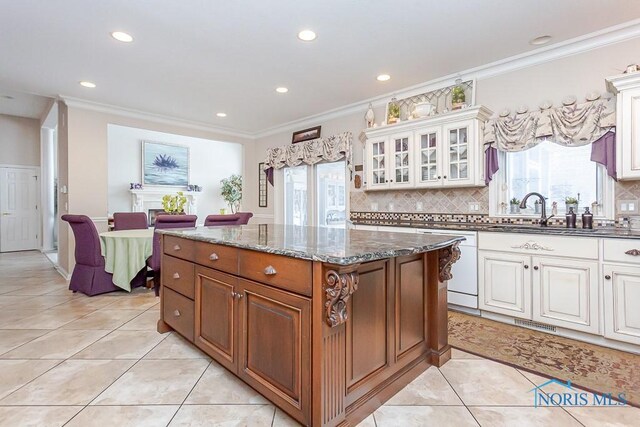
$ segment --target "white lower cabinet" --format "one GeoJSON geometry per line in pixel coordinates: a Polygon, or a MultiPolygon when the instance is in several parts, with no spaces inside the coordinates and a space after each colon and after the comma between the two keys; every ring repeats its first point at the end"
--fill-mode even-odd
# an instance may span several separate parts
{"type": "Polygon", "coordinates": [[[604,306],[604,333],[605,337],[634,344],[640,345],[640,267],[630,266],[622,266],[604,263],[603,268],[604,284],[603,288],[604,306]]]}
{"type": "Polygon", "coordinates": [[[489,251],[479,251],[479,309],[525,319],[531,319],[532,311],[532,304],[531,275],[529,271],[531,256],[489,251]]]}
{"type": "Polygon", "coordinates": [[[583,259],[572,258],[560,255],[552,255],[547,252],[565,254],[563,242],[556,237],[540,236],[523,237],[532,241],[522,245],[523,235],[489,235],[489,233],[479,233],[479,308],[483,310],[569,329],[595,334],[600,334],[599,309],[599,270],[597,241],[585,241],[585,246],[593,246],[593,251],[573,251],[585,255],[583,259]],[[514,248],[510,251],[498,251],[494,249],[498,247],[514,248]]]}
{"type": "Polygon", "coordinates": [[[531,257],[532,270],[533,320],[544,323],[595,334],[599,333],[598,286],[598,262],[548,257],[531,257]]]}

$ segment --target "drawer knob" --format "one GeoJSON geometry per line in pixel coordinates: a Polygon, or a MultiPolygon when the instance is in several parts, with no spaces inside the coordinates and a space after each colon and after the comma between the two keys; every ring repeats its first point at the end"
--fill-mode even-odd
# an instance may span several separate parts
{"type": "Polygon", "coordinates": [[[524,265],[524,269],[528,269],[530,267],[528,265],[524,265]]]}
{"type": "Polygon", "coordinates": [[[237,298],[240,299],[244,297],[244,294],[242,293],[236,293],[237,298]]]}
{"type": "Polygon", "coordinates": [[[611,276],[609,275],[605,275],[605,279],[607,280],[611,280],[611,276]]]}
{"type": "Polygon", "coordinates": [[[211,253],[210,257],[209,255],[209,260],[214,261],[219,259],[219,256],[214,252],[215,253],[211,253]]]}
{"type": "Polygon", "coordinates": [[[273,266],[269,265],[264,270],[264,274],[267,275],[275,275],[277,272],[275,268],[273,266]]]}
{"type": "Polygon", "coordinates": [[[534,266],[534,270],[537,270],[535,271],[539,270],[539,267],[538,266],[534,266]]]}
{"type": "Polygon", "coordinates": [[[173,314],[174,314],[175,317],[180,317],[181,314],[179,310],[176,309],[173,314]]]}
{"type": "Polygon", "coordinates": [[[627,251],[626,250],[625,254],[633,256],[640,256],[640,250],[636,249],[632,249],[627,251]]]}
{"type": "Polygon", "coordinates": [[[177,245],[174,245],[173,249],[174,251],[178,251],[182,249],[181,248],[180,245],[176,244],[177,245]]]}
{"type": "Polygon", "coordinates": [[[178,274],[177,272],[173,274],[173,279],[179,279],[180,277],[179,272],[178,274]]]}

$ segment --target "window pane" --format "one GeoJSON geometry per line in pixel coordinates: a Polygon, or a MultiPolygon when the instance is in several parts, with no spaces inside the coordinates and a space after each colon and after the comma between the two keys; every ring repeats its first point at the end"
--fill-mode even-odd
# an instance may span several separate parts
{"type": "MultiPolygon", "coordinates": [[[[590,160],[591,144],[579,147],[567,147],[549,142],[544,142],[533,148],[522,152],[506,153],[507,196],[509,201],[514,197],[520,200],[529,192],[538,192],[547,198],[548,214],[550,214],[552,203],[557,202],[558,214],[565,214],[565,197],[573,197],[579,199],[579,208],[578,215],[583,212],[583,207],[590,207],[593,202],[598,200],[597,185],[598,176],[596,163],[590,160]]],[[[534,212],[534,198],[527,201],[530,213],[534,212]]]]}
{"type": "Polygon", "coordinates": [[[346,211],[346,186],[345,161],[340,162],[326,163],[321,163],[316,166],[316,184],[318,213],[317,226],[340,227],[345,227],[346,211]]]}
{"type": "Polygon", "coordinates": [[[307,166],[299,166],[295,167],[288,167],[284,169],[285,192],[284,196],[285,212],[285,224],[290,225],[307,225],[307,166]]]}

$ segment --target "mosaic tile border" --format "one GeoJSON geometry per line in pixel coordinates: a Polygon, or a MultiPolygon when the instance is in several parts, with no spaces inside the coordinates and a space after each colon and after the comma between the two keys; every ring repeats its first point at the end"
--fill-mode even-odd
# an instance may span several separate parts
{"type": "MultiPolygon", "coordinates": [[[[492,217],[485,214],[450,214],[414,212],[377,212],[352,211],[350,214],[350,220],[356,222],[365,222],[378,223],[382,225],[388,224],[433,222],[458,224],[462,223],[471,224],[505,224],[528,225],[536,225],[540,222],[539,218],[492,217]]],[[[617,226],[619,221],[598,219],[600,220],[594,220],[594,226],[600,227],[613,226],[617,226]]],[[[562,218],[553,218],[548,222],[550,226],[564,226],[566,221],[562,218]]]]}

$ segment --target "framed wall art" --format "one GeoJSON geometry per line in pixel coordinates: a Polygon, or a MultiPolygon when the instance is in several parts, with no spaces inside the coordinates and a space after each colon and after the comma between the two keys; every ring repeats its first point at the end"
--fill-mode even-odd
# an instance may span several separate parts
{"type": "Polygon", "coordinates": [[[292,136],[292,143],[297,143],[309,140],[320,138],[321,132],[321,126],[314,127],[294,132],[292,136]]]}
{"type": "Polygon", "coordinates": [[[143,141],[142,145],[143,149],[142,156],[142,179],[144,185],[169,186],[187,186],[189,182],[189,147],[150,141],[143,141]]]}
{"type": "Polygon", "coordinates": [[[264,162],[259,163],[258,180],[258,207],[267,207],[268,202],[268,198],[267,174],[264,168],[264,162]]]}

